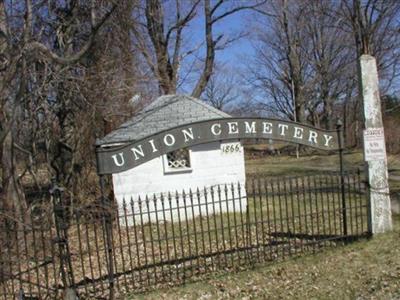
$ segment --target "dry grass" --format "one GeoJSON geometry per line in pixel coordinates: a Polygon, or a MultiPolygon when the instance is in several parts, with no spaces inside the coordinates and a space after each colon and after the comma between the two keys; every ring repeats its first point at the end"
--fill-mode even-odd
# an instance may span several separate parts
{"type": "MultiPolygon", "coordinates": [[[[294,156],[266,156],[263,158],[251,160],[249,159],[246,160],[246,170],[247,174],[262,174],[266,176],[278,176],[301,175],[311,175],[323,171],[339,171],[339,157],[337,153],[332,154],[326,153],[318,153],[316,154],[307,156],[303,155],[298,159],[294,156]]],[[[400,154],[395,155],[388,155],[388,162],[389,180],[391,199],[400,207],[400,154]]],[[[363,155],[361,151],[349,151],[344,153],[344,168],[350,170],[357,168],[364,168],[363,155]]]]}
{"type": "Polygon", "coordinates": [[[214,276],[208,280],[179,287],[162,290],[147,294],[131,296],[126,299],[400,299],[400,219],[397,215],[395,219],[395,230],[390,233],[379,235],[368,241],[357,242],[348,246],[331,249],[321,253],[266,266],[257,267],[251,270],[235,274],[214,276]]]}
{"type": "MultiPolygon", "coordinates": [[[[299,160],[294,156],[289,156],[285,155],[279,156],[266,156],[262,158],[253,160],[249,159],[246,160],[246,172],[250,174],[255,173],[261,173],[271,175],[289,175],[295,173],[299,175],[303,175],[317,171],[325,170],[338,171],[339,169],[339,157],[338,153],[331,153],[324,152],[308,155],[300,155],[299,160]]],[[[363,154],[359,151],[349,151],[344,153],[344,165],[345,169],[352,169],[360,167],[363,167],[363,154]]],[[[400,155],[388,155],[388,163],[389,173],[395,175],[400,175],[400,155]]]]}

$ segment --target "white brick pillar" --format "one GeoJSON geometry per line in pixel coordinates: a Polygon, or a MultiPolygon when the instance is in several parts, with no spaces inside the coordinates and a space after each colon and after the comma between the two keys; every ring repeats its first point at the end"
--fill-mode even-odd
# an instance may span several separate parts
{"type": "Polygon", "coordinates": [[[380,98],[379,93],[379,85],[376,61],[375,58],[369,55],[362,55],[360,59],[359,70],[359,80],[361,87],[361,94],[363,106],[365,127],[364,138],[364,158],[367,170],[368,182],[368,193],[370,204],[369,229],[373,234],[386,232],[392,229],[392,220],[388,179],[387,160],[383,132],[383,127],[380,98]]]}

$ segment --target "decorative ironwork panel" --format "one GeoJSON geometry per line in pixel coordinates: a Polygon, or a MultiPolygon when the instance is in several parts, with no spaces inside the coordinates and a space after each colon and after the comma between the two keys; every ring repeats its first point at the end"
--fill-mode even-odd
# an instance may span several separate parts
{"type": "Polygon", "coordinates": [[[190,154],[188,149],[187,148],[183,148],[167,153],[167,155],[168,167],[174,169],[181,169],[190,168],[190,154]]]}

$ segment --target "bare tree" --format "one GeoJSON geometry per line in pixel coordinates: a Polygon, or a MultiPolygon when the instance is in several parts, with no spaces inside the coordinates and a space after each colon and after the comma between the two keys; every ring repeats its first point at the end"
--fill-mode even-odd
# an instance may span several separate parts
{"type": "Polygon", "coordinates": [[[351,54],[350,41],[349,37],[342,32],[339,28],[344,26],[344,20],[339,17],[339,6],[335,3],[324,1],[313,1],[303,12],[306,17],[304,20],[306,26],[305,31],[307,41],[309,45],[305,56],[311,69],[311,79],[309,83],[309,88],[311,97],[308,102],[309,119],[312,124],[323,127],[327,129],[334,129],[335,123],[334,107],[341,102],[343,102],[348,89],[353,89],[356,83],[352,79],[354,72],[352,65],[353,59],[351,54]],[[349,87],[349,83],[353,83],[349,87]]]}
{"type": "Polygon", "coordinates": [[[256,30],[256,41],[257,52],[255,61],[250,67],[251,83],[261,91],[263,91],[269,100],[266,104],[268,110],[272,110],[276,115],[280,115],[292,120],[296,120],[300,122],[306,122],[306,116],[307,82],[309,75],[309,67],[306,63],[305,51],[307,42],[304,36],[305,30],[304,16],[303,15],[305,5],[301,2],[288,2],[285,0],[271,3],[263,7],[265,17],[256,30]]]}
{"type": "MultiPolygon", "coordinates": [[[[97,17],[100,11],[93,1],[89,2],[86,10],[73,1],[64,3],[64,8],[67,8],[76,19],[58,18],[58,24],[49,24],[49,20],[43,20],[45,15],[39,12],[47,4],[43,2],[34,4],[29,0],[17,3],[0,1],[0,36],[1,40],[0,55],[1,60],[0,87],[1,92],[0,103],[1,112],[0,117],[0,148],[2,164],[2,180],[1,203],[5,209],[15,206],[18,213],[23,214],[26,209],[26,205],[18,173],[18,166],[16,162],[16,152],[22,148],[16,144],[16,136],[21,132],[21,120],[27,119],[26,115],[32,112],[42,114],[44,106],[36,106],[34,112],[29,105],[30,99],[39,92],[52,76],[54,69],[49,67],[51,64],[68,66],[81,60],[92,46],[96,35],[114,10],[117,5],[106,5],[105,10],[101,17],[97,17]],[[50,27],[54,33],[54,28],[59,29],[54,36],[49,38],[48,34],[50,27]],[[88,20],[88,26],[79,26],[82,19],[88,20]],[[58,42],[58,47],[54,47],[54,41],[58,42]]],[[[61,15],[63,11],[49,4],[47,7],[49,14],[54,13],[61,15]]],[[[49,93],[47,98],[43,94],[41,99],[48,103],[53,100],[49,93]]],[[[29,154],[31,151],[24,150],[29,154]]],[[[67,110],[64,114],[68,114],[67,110]]]]}
{"type": "Polygon", "coordinates": [[[239,85],[238,79],[232,69],[222,66],[217,66],[209,80],[205,90],[202,95],[202,99],[208,103],[212,106],[220,110],[226,111],[232,103],[238,99],[239,95],[238,83],[239,85]]]}
{"type": "MultiPolygon", "coordinates": [[[[236,38],[225,38],[223,34],[214,35],[214,29],[217,23],[221,23],[224,19],[240,11],[245,10],[256,9],[267,1],[253,1],[244,3],[238,2],[227,3],[222,0],[216,2],[212,4],[209,0],[202,0],[187,1],[175,0],[175,5],[173,9],[169,7],[168,16],[172,13],[176,16],[171,22],[165,15],[165,6],[167,5],[159,0],[150,0],[145,2],[145,21],[141,23],[140,19],[141,13],[139,12],[137,17],[139,20],[138,24],[142,24],[142,29],[133,28],[135,43],[145,59],[150,69],[159,83],[160,93],[165,94],[175,93],[179,84],[182,66],[185,60],[189,65],[198,60],[193,56],[201,48],[205,45],[205,56],[202,60],[202,65],[200,73],[191,93],[193,97],[200,97],[206,86],[213,72],[215,61],[215,54],[217,50],[221,50],[236,38]],[[188,40],[184,34],[184,30],[186,30],[192,20],[200,15],[201,10],[203,11],[205,36],[202,44],[188,48],[183,46],[188,40]]],[[[192,73],[194,68],[188,68],[192,73]]]]}
{"type": "Polygon", "coordinates": [[[400,2],[393,0],[384,1],[374,0],[350,0],[341,2],[341,15],[346,21],[345,31],[354,39],[354,47],[357,59],[361,54],[369,54],[376,57],[381,78],[386,85],[382,87],[385,93],[390,87],[399,74],[398,68],[400,56],[398,49],[400,45],[399,40],[400,33],[398,29],[399,24],[398,20],[400,12],[400,2]]]}
{"type": "Polygon", "coordinates": [[[336,117],[344,114],[347,127],[352,126],[359,118],[359,102],[353,100],[357,86],[357,57],[363,53],[369,53],[377,56],[380,74],[384,81],[382,87],[385,91],[399,75],[397,70],[399,54],[398,48],[399,44],[397,21],[400,5],[398,1],[359,0],[338,2],[320,1],[293,1],[283,0],[269,3],[262,8],[265,16],[261,24],[256,29],[256,58],[250,66],[250,75],[249,83],[267,96],[262,102],[267,110],[277,115],[301,122],[309,122],[316,126],[333,129],[336,117]]]}
{"type": "MultiPolygon", "coordinates": [[[[339,17],[345,20],[341,29],[346,34],[354,40],[351,47],[353,53],[352,56],[354,60],[354,69],[357,69],[358,59],[363,54],[368,54],[374,56],[377,61],[380,83],[381,94],[388,94],[398,85],[400,54],[399,50],[400,33],[398,29],[399,24],[400,2],[393,0],[384,1],[374,0],[350,0],[341,2],[339,17]]],[[[352,130],[349,131],[356,145],[360,145],[360,131],[362,127],[361,103],[359,97],[350,99],[352,113],[348,122],[352,130]]],[[[358,93],[360,96],[361,92],[359,89],[358,93]]]]}

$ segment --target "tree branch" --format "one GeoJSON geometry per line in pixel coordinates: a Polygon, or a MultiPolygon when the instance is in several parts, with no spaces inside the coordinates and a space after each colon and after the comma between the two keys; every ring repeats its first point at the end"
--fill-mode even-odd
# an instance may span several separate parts
{"type": "Polygon", "coordinates": [[[193,19],[196,14],[195,11],[196,8],[200,2],[200,0],[197,0],[193,5],[187,15],[182,19],[180,19],[179,14],[179,9],[177,6],[177,15],[178,13],[177,21],[168,31],[166,35],[166,45],[167,43],[168,45],[171,34],[176,30],[178,30],[183,27],[186,26],[187,23],[193,19]]]}
{"type": "Polygon", "coordinates": [[[92,25],[92,29],[88,40],[84,46],[76,53],[70,56],[64,57],[58,55],[52,51],[43,44],[39,42],[35,41],[30,42],[26,45],[24,50],[27,52],[37,51],[43,55],[47,58],[57,63],[62,65],[66,65],[74,63],[81,59],[87,52],[91,47],[94,41],[95,36],[103,25],[114,11],[118,4],[114,4],[111,8],[103,17],[97,24],[92,25]]]}
{"type": "Polygon", "coordinates": [[[214,67],[215,51],[215,44],[213,40],[212,31],[212,18],[210,6],[210,0],[205,0],[204,8],[205,16],[205,21],[206,43],[207,47],[205,64],[201,75],[192,93],[192,97],[198,98],[200,97],[206,86],[212,73],[213,65],[214,67]]]}
{"type": "MultiPolygon", "coordinates": [[[[228,16],[240,11],[244,10],[248,10],[255,9],[259,7],[267,2],[266,0],[263,1],[254,5],[247,5],[237,7],[226,12],[220,15],[215,17],[212,19],[212,23],[215,23],[228,16]]],[[[213,9],[211,14],[212,16],[215,11],[215,9],[213,9]]],[[[216,6],[221,4],[221,2],[220,2],[215,5],[216,6]]]]}

